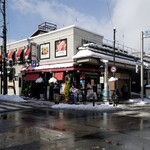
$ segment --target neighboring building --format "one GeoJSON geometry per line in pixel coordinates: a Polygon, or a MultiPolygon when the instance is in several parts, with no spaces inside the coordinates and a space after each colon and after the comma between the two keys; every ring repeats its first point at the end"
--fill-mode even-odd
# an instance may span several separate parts
{"type": "MultiPolygon", "coordinates": [[[[113,49],[110,45],[103,44],[103,36],[81,28],[73,25],[73,26],[66,27],[61,29],[55,29],[51,31],[46,33],[40,32],[35,32],[31,37],[7,45],[8,55],[8,60],[13,60],[16,71],[15,77],[16,94],[20,95],[23,91],[24,82],[28,82],[28,86],[32,84],[33,85],[40,74],[42,73],[45,81],[45,98],[50,99],[53,97],[47,93],[49,87],[48,80],[53,76],[63,84],[66,76],[70,78],[72,84],[75,84],[78,88],[82,89],[86,88],[88,82],[90,82],[93,87],[94,91],[97,93],[101,92],[104,87],[103,81],[104,69],[100,66],[104,66],[103,59],[108,60],[108,79],[113,75],[110,69],[113,64],[113,49]],[[43,33],[39,35],[37,35],[38,33],[43,33]]],[[[118,87],[120,91],[124,81],[128,84],[130,92],[132,85],[132,74],[134,74],[136,62],[138,58],[128,54],[127,52],[116,49],[115,54],[115,64],[117,68],[116,76],[119,80],[118,81],[118,87]]]]}

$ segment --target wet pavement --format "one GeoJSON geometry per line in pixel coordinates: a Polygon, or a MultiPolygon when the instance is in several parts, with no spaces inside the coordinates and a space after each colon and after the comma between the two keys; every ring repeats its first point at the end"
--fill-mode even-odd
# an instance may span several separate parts
{"type": "Polygon", "coordinates": [[[46,108],[35,108],[30,110],[10,112],[6,114],[1,114],[0,119],[0,150],[59,150],[94,150],[98,149],[103,150],[149,150],[150,144],[150,111],[149,106],[145,107],[137,107],[127,111],[119,111],[111,113],[103,112],[91,112],[79,111],[53,110],[46,108]]]}

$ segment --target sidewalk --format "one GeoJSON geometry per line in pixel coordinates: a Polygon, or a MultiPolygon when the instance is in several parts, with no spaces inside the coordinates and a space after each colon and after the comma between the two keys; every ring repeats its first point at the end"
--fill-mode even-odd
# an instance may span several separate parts
{"type": "Polygon", "coordinates": [[[3,101],[19,103],[27,103],[32,105],[36,105],[36,107],[40,106],[44,107],[48,107],[54,109],[62,109],[75,110],[98,111],[117,111],[130,109],[134,107],[135,106],[142,106],[148,104],[150,104],[150,99],[146,98],[144,98],[144,102],[143,100],[142,102],[140,98],[131,99],[127,100],[120,100],[118,105],[117,106],[113,106],[113,104],[108,102],[100,101],[94,103],[91,101],[92,102],[87,102],[83,104],[83,102],[81,102],[77,104],[71,104],[60,102],[59,104],[55,104],[54,101],[50,101],[34,99],[33,98],[21,97],[14,95],[0,95],[0,100],[3,101]]]}

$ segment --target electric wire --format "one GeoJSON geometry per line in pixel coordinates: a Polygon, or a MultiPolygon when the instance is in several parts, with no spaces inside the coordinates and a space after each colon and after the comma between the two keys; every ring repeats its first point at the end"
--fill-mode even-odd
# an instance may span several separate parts
{"type": "Polygon", "coordinates": [[[109,4],[107,0],[105,0],[106,2],[107,9],[109,18],[110,18],[110,20],[112,28],[114,28],[114,27],[111,15],[110,10],[109,4]]]}

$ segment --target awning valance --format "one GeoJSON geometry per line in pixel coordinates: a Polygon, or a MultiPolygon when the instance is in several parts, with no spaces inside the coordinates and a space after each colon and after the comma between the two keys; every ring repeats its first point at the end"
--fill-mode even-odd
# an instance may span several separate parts
{"type": "MultiPolygon", "coordinates": [[[[43,65],[35,67],[34,66],[34,71],[51,72],[52,71],[56,72],[59,71],[60,72],[70,70],[74,70],[74,63],[73,62],[69,62],[69,63],[54,64],[48,65],[43,65]]],[[[24,71],[29,70],[28,67],[24,67],[26,68],[22,68],[21,71],[24,71]]]]}
{"type": "Polygon", "coordinates": [[[26,74],[25,78],[23,79],[26,81],[36,81],[38,79],[39,75],[38,73],[33,73],[35,74],[26,74]]]}
{"type": "Polygon", "coordinates": [[[64,74],[64,72],[56,72],[54,76],[57,80],[63,80],[64,74]]]}
{"type": "Polygon", "coordinates": [[[19,49],[16,53],[16,58],[19,59],[22,52],[23,52],[24,48],[19,49]]]}
{"type": "Polygon", "coordinates": [[[30,54],[31,50],[29,47],[25,52],[25,59],[29,59],[28,58],[30,54]]]}
{"type": "Polygon", "coordinates": [[[11,50],[8,55],[8,60],[12,59],[12,57],[15,52],[14,50],[11,50]]]}

